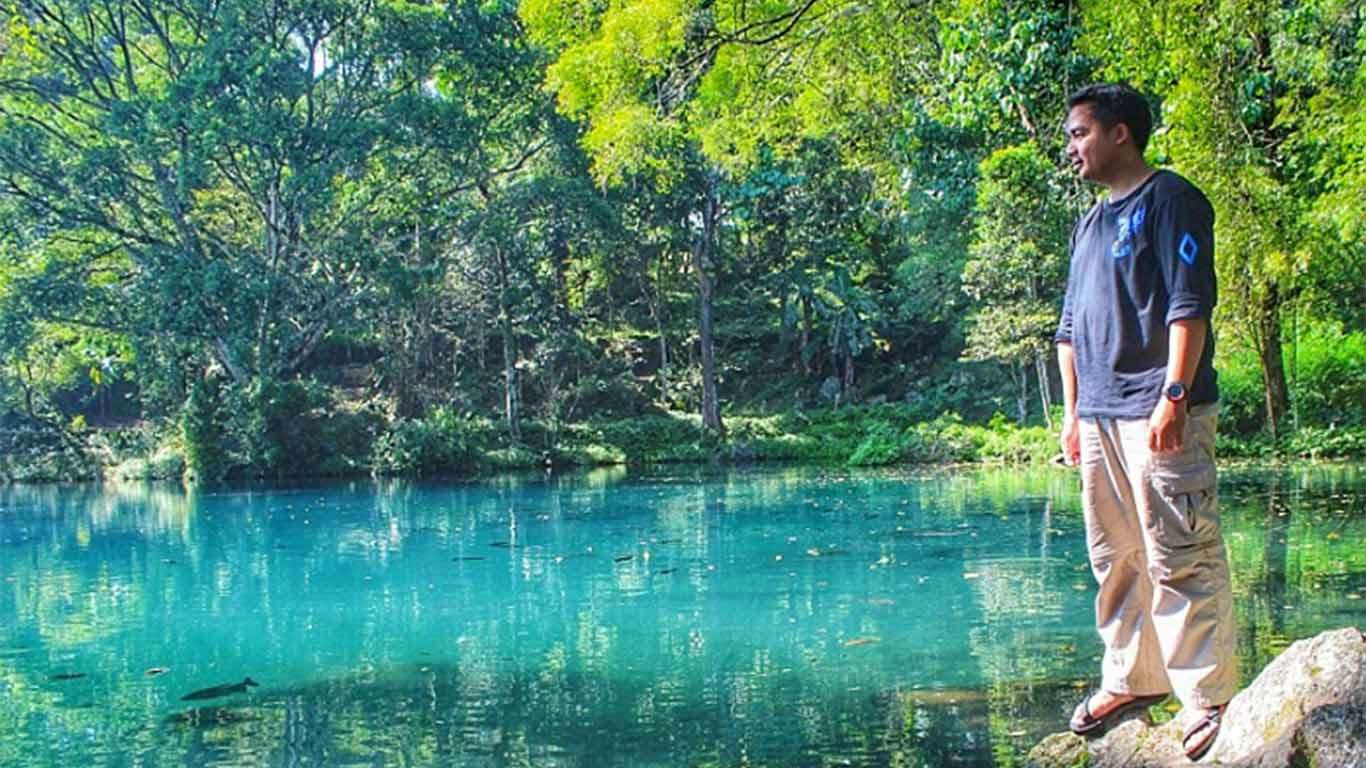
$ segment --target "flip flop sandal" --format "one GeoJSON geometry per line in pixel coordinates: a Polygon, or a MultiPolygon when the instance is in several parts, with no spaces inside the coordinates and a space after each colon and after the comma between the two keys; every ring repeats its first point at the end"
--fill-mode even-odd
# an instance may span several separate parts
{"type": "Polygon", "coordinates": [[[1220,729],[1222,717],[1226,709],[1226,704],[1206,710],[1205,714],[1189,728],[1185,732],[1182,741],[1183,748],[1188,759],[1193,762],[1197,761],[1207,754],[1216,740],[1220,729]],[[1203,738],[1191,745],[1192,738],[1201,733],[1205,734],[1203,738]]]}
{"type": "Polygon", "coordinates": [[[1092,694],[1088,694],[1078,705],[1069,724],[1070,730],[1077,735],[1101,735],[1126,714],[1158,703],[1166,699],[1169,694],[1161,694],[1137,697],[1116,706],[1104,715],[1099,717],[1093,716],[1089,709],[1089,704],[1092,694]]]}

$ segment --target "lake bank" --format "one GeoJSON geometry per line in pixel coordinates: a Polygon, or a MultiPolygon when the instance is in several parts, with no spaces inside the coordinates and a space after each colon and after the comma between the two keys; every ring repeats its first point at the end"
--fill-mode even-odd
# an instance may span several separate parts
{"type": "MultiPolygon", "coordinates": [[[[422,419],[390,420],[364,413],[303,414],[277,441],[274,469],[262,470],[239,452],[223,446],[212,459],[220,479],[270,480],[383,476],[416,477],[482,477],[508,471],[577,468],[618,465],[787,463],[861,467],[951,464],[1046,465],[1058,454],[1056,430],[1039,425],[1020,426],[1000,416],[975,424],[951,413],[927,418],[923,410],[892,404],[726,417],[727,437],[721,440],[703,431],[697,415],[673,413],[555,425],[534,421],[523,422],[518,440],[510,439],[501,421],[442,410],[422,419]]],[[[177,479],[186,474],[188,463],[183,431],[174,424],[147,424],[111,429],[70,429],[35,420],[16,420],[0,429],[0,482],[68,482],[107,479],[177,479]]],[[[1355,459],[1366,457],[1366,428],[1306,427],[1273,441],[1267,435],[1219,435],[1220,459],[1292,460],[1355,459]]]]}

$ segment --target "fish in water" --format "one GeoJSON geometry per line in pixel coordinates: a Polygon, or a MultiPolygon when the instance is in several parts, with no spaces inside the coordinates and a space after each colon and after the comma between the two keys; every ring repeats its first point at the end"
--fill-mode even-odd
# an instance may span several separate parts
{"type": "Polygon", "coordinates": [[[169,668],[163,667],[152,667],[145,670],[144,674],[148,677],[155,677],[163,674],[169,671],[169,668]]]}
{"type": "Polygon", "coordinates": [[[507,549],[512,549],[517,547],[518,545],[514,543],[506,541],[495,541],[490,545],[496,548],[507,549]]]}
{"type": "Polygon", "coordinates": [[[881,642],[881,639],[877,637],[868,636],[864,637],[860,637],[849,640],[843,643],[844,647],[854,647],[875,644],[881,642]]]}
{"type": "Polygon", "coordinates": [[[50,679],[54,681],[66,681],[79,679],[87,677],[87,673],[77,672],[72,673],[60,673],[52,675],[50,679]]]}
{"type": "Polygon", "coordinates": [[[614,562],[620,563],[629,561],[633,559],[633,555],[621,555],[614,558],[614,562]]]}
{"type": "Polygon", "coordinates": [[[181,697],[181,701],[202,700],[216,698],[246,692],[249,687],[258,687],[259,683],[246,676],[242,682],[224,684],[194,691],[181,697]]]}
{"type": "Polygon", "coordinates": [[[481,556],[458,556],[451,559],[455,562],[474,561],[482,561],[486,559],[485,557],[481,556]]]}
{"type": "Polygon", "coordinates": [[[660,575],[667,575],[676,572],[677,568],[665,568],[656,572],[660,575]]]}

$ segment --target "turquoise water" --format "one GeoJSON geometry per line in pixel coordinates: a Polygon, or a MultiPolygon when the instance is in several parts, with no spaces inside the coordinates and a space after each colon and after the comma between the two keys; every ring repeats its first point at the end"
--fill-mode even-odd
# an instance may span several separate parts
{"type": "MultiPolygon", "coordinates": [[[[456,485],[362,483],[276,490],[244,489],[189,495],[174,487],[0,488],[0,765],[100,765],[816,766],[1011,765],[1041,736],[1060,729],[1098,660],[1075,476],[1063,470],[879,473],[779,470],[629,474],[623,470],[456,485]],[[212,699],[181,701],[186,693],[249,678],[260,685],[212,699]]],[[[1222,491],[1238,607],[1245,678],[1290,641],[1329,627],[1366,624],[1366,475],[1356,466],[1288,470],[1254,467],[1224,471],[1222,491]]]]}

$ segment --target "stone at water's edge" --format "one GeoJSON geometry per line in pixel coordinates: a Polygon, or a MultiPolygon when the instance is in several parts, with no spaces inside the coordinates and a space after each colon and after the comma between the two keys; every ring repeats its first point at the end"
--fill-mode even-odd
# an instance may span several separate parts
{"type": "MultiPolygon", "coordinates": [[[[1234,766],[1241,768],[1366,768],[1366,649],[1366,637],[1355,627],[1326,632],[1291,645],[1230,702],[1215,747],[1198,764],[1234,766]]],[[[1162,768],[1189,764],[1181,750],[1181,735],[1190,715],[1186,713],[1161,727],[1147,724],[1144,713],[1134,713],[1100,738],[1089,741],[1068,733],[1052,734],[1037,745],[1026,758],[1028,768],[1162,768]]]]}

